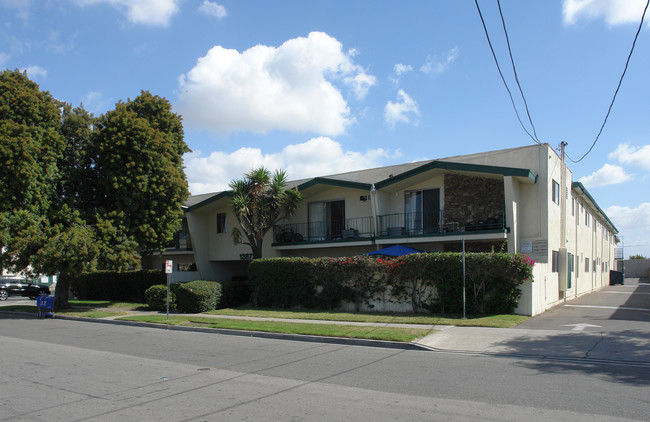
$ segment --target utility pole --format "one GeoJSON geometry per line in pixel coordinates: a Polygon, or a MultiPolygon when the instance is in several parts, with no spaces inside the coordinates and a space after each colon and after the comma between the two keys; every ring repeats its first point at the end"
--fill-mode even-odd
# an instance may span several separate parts
{"type": "Polygon", "coordinates": [[[560,210],[560,220],[561,218],[560,231],[559,260],[558,264],[559,268],[559,278],[560,290],[563,290],[563,300],[566,301],[568,288],[568,284],[567,281],[570,276],[570,265],[568,261],[567,240],[567,218],[566,213],[568,194],[569,189],[567,185],[565,154],[565,149],[567,142],[563,141],[560,143],[561,157],[561,167],[559,200],[560,210]]]}

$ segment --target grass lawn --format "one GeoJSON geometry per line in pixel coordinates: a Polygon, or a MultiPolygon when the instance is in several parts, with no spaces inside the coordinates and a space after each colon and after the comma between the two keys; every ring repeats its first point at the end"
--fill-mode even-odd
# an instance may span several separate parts
{"type": "Polygon", "coordinates": [[[115,308],[138,311],[142,310],[145,311],[149,310],[149,309],[146,303],[120,302],[116,301],[100,300],[84,300],[72,299],[68,301],[72,307],[93,308],[115,308]]]}
{"type": "Polygon", "coordinates": [[[503,328],[511,328],[528,319],[529,317],[514,315],[469,316],[466,320],[459,315],[406,314],[392,313],[354,313],[338,311],[283,310],[271,309],[243,308],[228,309],[206,312],[210,314],[233,316],[244,316],[276,318],[322,320],[381,323],[405,323],[412,324],[469,326],[503,328]]]}
{"type": "Polygon", "coordinates": [[[167,320],[165,315],[150,315],[148,316],[129,316],[118,319],[123,320],[175,325],[198,326],[204,327],[280,333],[350,338],[372,339],[390,341],[409,342],[432,333],[435,330],[425,329],[356,326],[328,324],[317,324],[286,322],[238,320],[234,319],[218,319],[207,317],[195,317],[179,315],[173,315],[167,320]]]}

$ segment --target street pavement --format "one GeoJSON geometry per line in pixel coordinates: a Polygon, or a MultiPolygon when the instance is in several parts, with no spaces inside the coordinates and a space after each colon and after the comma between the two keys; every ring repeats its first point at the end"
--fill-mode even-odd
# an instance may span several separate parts
{"type": "MultiPolygon", "coordinates": [[[[437,331],[406,346],[390,342],[377,342],[361,340],[337,339],[287,335],[256,334],[260,336],[300,339],[311,341],[354,343],[390,347],[412,347],[441,352],[471,354],[515,356],[553,359],[584,360],[646,366],[650,363],[650,286],[647,279],[626,279],[624,285],[609,286],[561,304],[510,329],[429,325],[412,325],[419,328],[426,327],[437,331]]],[[[404,324],[383,324],[306,320],[289,320],[309,323],[390,326],[407,326],[404,324]]],[[[229,318],[283,320],[278,318],[239,317],[210,315],[215,318],[229,318]]],[[[11,298],[1,305],[20,304],[18,298],[11,298]]],[[[232,331],[218,330],[223,333],[243,334],[232,331]]],[[[113,318],[107,318],[102,322],[108,322],[113,318]]],[[[193,329],[175,327],[174,329],[193,329]]],[[[244,335],[253,335],[248,331],[244,335]]],[[[149,314],[157,312],[141,312],[149,314]]]]}

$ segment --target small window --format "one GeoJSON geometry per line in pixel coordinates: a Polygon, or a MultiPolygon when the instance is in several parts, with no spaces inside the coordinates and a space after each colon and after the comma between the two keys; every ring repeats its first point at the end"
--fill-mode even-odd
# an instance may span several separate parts
{"type": "Polygon", "coordinates": [[[552,180],[552,199],[554,203],[559,204],[560,202],[559,183],[554,180],[552,180]]]}
{"type": "Polygon", "coordinates": [[[589,227],[590,215],[586,210],[585,213],[585,226],[589,227]]]}
{"type": "Polygon", "coordinates": [[[216,217],[217,229],[217,233],[226,233],[226,214],[224,213],[218,213],[216,217]]]}
{"type": "Polygon", "coordinates": [[[558,272],[559,270],[559,252],[557,251],[552,251],[552,272],[558,272]]]}
{"type": "Polygon", "coordinates": [[[574,198],[572,198],[572,216],[575,216],[575,209],[576,199],[574,198]]]}
{"type": "Polygon", "coordinates": [[[586,258],[585,256],[585,272],[589,272],[590,271],[589,258],[586,258]]]}

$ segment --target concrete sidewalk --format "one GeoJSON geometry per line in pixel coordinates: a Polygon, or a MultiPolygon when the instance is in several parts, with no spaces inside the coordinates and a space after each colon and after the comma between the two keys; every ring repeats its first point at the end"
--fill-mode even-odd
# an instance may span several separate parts
{"type": "MultiPolygon", "coordinates": [[[[650,335],[637,332],[578,332],[570,330],[550,330],[503,328],[463,327],[444,325],[373,323],[321,320],[270,318],[200,314],[178,314],[178,315],[220,319],[233,319],[318,324],[329,324],[386,327],[421,328],[437,331],[411,343],[411,345],[433,351],[473,354],[521,356],[544,358],[585,359],[593,361],[643,363],[650,364],[650,335]]],[[[165,314],[158,312],[139,312],[138,314],[165,314]]],[[[120,317],[109,317],[102,320],[113,320],[120,317]]],[[[350,339],[340,339],[348,344],[350,339]]]]}
{"type": "Polygon", "coordinates": [[[587,359],[595,361],[641,363],[650,364],[650,334],[637,332],[581,332],[557,330],[508,329],[496,328],[466,327],[450,327],[419,340],[416,343],[432,350],[460,353],[519,356],[546,358],[587,359]]]}

